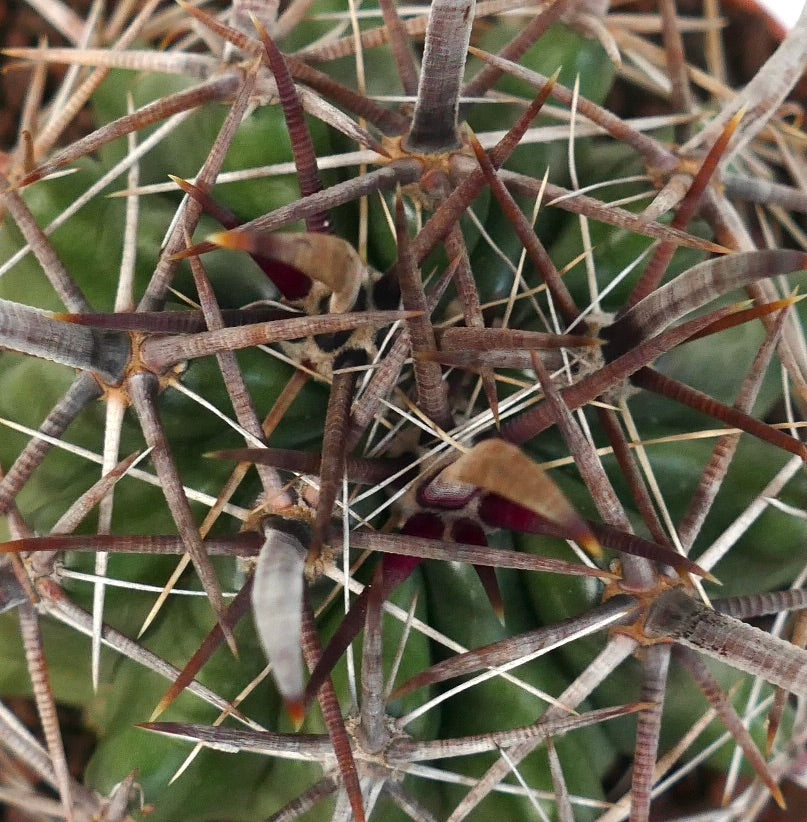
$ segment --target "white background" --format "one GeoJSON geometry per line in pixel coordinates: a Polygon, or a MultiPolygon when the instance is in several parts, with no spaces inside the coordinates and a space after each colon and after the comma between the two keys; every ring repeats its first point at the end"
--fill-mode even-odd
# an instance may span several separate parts
{"type": "Polygon", "coordinates": [[[766,7],[770,12],[774,16],[786,25],[792,26],[798,17],[804,5],[805,0],[759,0],[760,4],[766,7]]]}

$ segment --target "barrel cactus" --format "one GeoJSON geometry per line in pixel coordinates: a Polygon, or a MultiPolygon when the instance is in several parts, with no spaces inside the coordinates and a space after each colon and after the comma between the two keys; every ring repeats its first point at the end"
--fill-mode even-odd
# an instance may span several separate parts
{"type": "Polygon", "coordinates": [[[95,4],[84,16],[57,0],[37,7],[64,44],[6,49],[12,68],[30,78],[17,143],[4,157],[0,295],[0,503],[6,526],[0,551],[0,694],[30,696],[38,718],[33,728],[0,702],[1,801],[29,818],[190,820],[371,819],[643,820],[687,814],[673,794],[696,768],[723,788],[696,806],[703,819],[756,819],[802,778],[807,673],[804,445],[799,433],[807,401],[807,355],[798,290],[803,271],[804,141],[797,104],[786,101],[807,59],[807,12],[749,83],[726,75],[716,2],[687,18],[668,0],[642,12],[591,0],[556,0],[529,7],[512,0],[435,0],[427,7],[298,0],[278,2],[95,4]],[[73,707],[94,743],[87,762],[77,760],[61,719],[73,707]],[[89,108],[95,127],[75,138],[75,119],[89,108]]]}

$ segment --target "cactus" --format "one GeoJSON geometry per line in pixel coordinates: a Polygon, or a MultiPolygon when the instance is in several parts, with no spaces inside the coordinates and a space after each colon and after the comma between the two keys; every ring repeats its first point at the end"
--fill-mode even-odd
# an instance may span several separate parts
{"type": "Polygon", "coordinates": [[[694,767],[724,775],[724,806],[703,805],[703,819],[754,819],[800,774],[807,681],[803,445],[799,433],[807,397],[807,358],[797,291],[807,258],[801,247],[803,135],[783,106],[807,58],[807,11],[750,83],[734,90],[721,73],[719,23],[712,3],[698,18],[681,18],[668,0],[651,13],[628,14],[591,0],[555,0],[537,8],[496,0],[434,0],[428,9],[328,2],[115,5],[82,19],[58,0],[45,8],[66,45],[7,49],[32,78],[19,132],[1,181],[0,356],[0,503],[7,527],[0,550],[0,695],[31,694],[41,726],[33,732],[0,702],[1,800],[34,818],[191,820],[326,819],[646,819],[694,767]],[[96,746],[82,773],[72,772],[58,706],[76,707],[96,746]],[[607,108],[614,82],[659,99],[663,114],[641,117],[607,108]],[[96,129],[71,141],[61,137],[86,104],[96,129]],[[53,64],[70,67],[47,98],[45,78],[53,64]]]}

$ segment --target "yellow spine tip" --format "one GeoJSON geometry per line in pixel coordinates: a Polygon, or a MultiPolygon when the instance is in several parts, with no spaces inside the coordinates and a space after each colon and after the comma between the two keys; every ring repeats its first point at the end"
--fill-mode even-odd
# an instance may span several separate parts
{"type": "Polygon", "coordinates": [[[306,711],[304,701],[300,699],[286,700],[286,709],[292,723],[294,731],[298,732],[304,723],[306,711]]]}
{"type": "Polygon", "coordinates": [[[603,559],[604,553],[602,547],[596,537],[592,534],[584,534],[578,540],[580,546],[593,558],[599,560],[603,559]]]}
{"type": "Polygon", "coordinates": [[[224,232],[216,232],[206,237],[207,241],[221,248],[231,250],[250,250],[251,246],[248,235],[244,232],[232,231],[226,231],[224,232]]]}
{"type": "Polygon", "coordinates": [[[786,802],[783,795],[781,790],[777,787],[771,789],[771,794],[774,800],[777,804],[782,810],[786,810],[787,806],[786,802]]]}
{"type": "Polygon", "coordinates": [[[150,716],[149,715],[148,723],[152,723],[156,721],[159,717],[171,704],[171,700],[166,697],[163,697],[155,708],[150,716]]]}

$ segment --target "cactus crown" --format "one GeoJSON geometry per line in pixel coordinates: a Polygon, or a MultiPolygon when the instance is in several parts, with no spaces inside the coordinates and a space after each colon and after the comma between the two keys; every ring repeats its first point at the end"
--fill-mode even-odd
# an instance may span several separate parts
{"type": "Polygon", "coordinates": [[[801,615],[785,640],[786,615],[804,608],[804,446],[798,433],[807,397],[807,357],[795,288],[807,262],[795,213],[805,212],[803,140],[784,103],[807,57],[807,11],[752,81],[736,92],[719,76],[718,18],[681,18],[670,0],[650,14],[609,13],[608,3],[556,0],[534,8],[497,0],[434,0],[426,10],[306,1],[221,4],[220,8],[121,3],[84,20],[55,0],[49,17],[69,46],[7,49],[8,55],[32,64],[28,99],[0,192],[4,216],[0,319],[2,422],[15,432],[1,447],[0,505],[9,527],[0,572],[6,694],[30,681],[45,745],[1,706],[0,746],[59,795],[57,801],[16,779],[2,797],[33,815],[85,819],[466,819],[649,819],[654,796],[717,750],[729,804],[703,818],[752,819],[798,770],[807,670],[801,615]],[[70,771],[56,701],[80,706],[99,742],[81,781],[70,771]],[[620,116],[603,105],[614,77],[664,101],[664,115],[620,116]],[[61,136],[89,100],[99,127],[71,143],[61,136]],[[45,99],[45,79],[51,65],[70,65],[54,95],[45,99]],[[691,65],[686,31],[706,46],[706,69],[691,65]],[[743,620],[776,614],[764,631],[743,620]],[[767,717],[765,753],[753,738],[767,717]],[[738,782],[741,757],[755,781],[738,782]]]}

